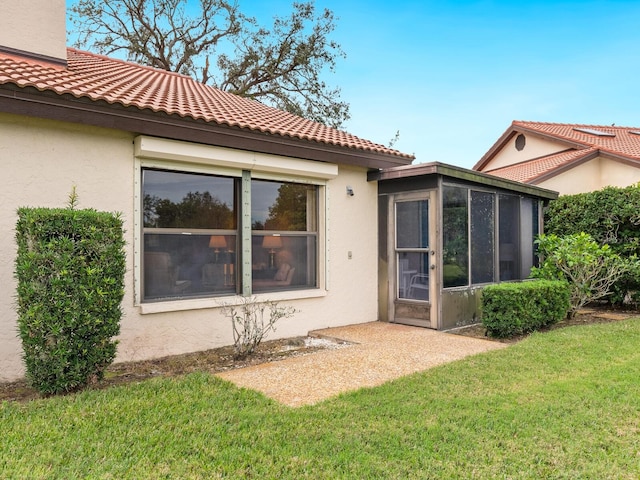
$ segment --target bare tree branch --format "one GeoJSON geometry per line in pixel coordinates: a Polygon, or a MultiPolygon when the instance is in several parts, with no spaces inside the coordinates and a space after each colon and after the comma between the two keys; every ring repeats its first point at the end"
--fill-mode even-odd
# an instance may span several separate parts
{"type": "Polygon", "coordinates": [[[305,3],[294,3],[290,16],[274,17],[272,26],[260,26],[256,20],[241,13],[236,2],[225,0],[199,0],[197,6],[184,0],[77,0],[69,8],[71,21],[78,36],[77,47],[94,49],[106,56],[125,52],[127,60],[184,74],[232,93],[253,99],[338,128],[349,118],[349,105],[340,100],[340,89],[330,89],[321,79],[323,74],[334,71],[337,59],[345,56],[339,45],[328,38],[335,29],[335,18],[331,10],[316,12],[313,0],[305,3]],[[213,64],[218,68],[212,72],[213,64]]]}

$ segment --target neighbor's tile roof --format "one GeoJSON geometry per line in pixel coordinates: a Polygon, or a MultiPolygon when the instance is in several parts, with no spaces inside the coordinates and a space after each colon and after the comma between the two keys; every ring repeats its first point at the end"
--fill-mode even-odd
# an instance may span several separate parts
{"type": "Polygon", "coordinates": [[[411,156],[333,128],[220,90],[197,82],[185,76],[91,53],[67,48],[67,68],[46,64],[18,56],[0,52],[0,84],[12,84],[22,87],[33,87],[41,91],[51,91],[60,95],[69,94],[79,98],[84,98],[159,112],[286,137],[297,138],[332,145],[394,156],[411,160],[411,156]]]}
{"type": "Polygon", "coordinates": [[[474,166],[475,170],[501,177],[526,183],[534,183],[538,180],[563,170],[573,164],[589,157],[604,155],[615,156],[635,162],[640,162],[640,127],[627,127],[578,124],[547,123],[542,122],[514,121],[510,127],[479,162],[474,166]],[[515,164],[491,170],[484,168],[508,140],[518,133],[534,133],[566,144],[566,150],[515,164]]]}
{"type": "Polygon", "coordinates": [[[583,159],[598,151],[594,148],[582,150],[573,150],[565,151],[555,154],[491,170],[483,172],[499,177],[524,183],[530,183],[542,176],[550,173],[572,163],[583,159]]]}
{"type": "Polygon", "coordinates": [[[515,129],[519,127],[552,136],[559,139],[563,139],[578,143],[586,147],[595,147],[600,150],[634,159],[640,159],[640,127],[607,126],[576,124],[567,124],[515,121],[511,124],[515,129]],[[605,136],[586,133],[581,130],[592,130],[605,133],[612,136],[605,136]],[[637,132],[636,134],[630,132],[637,132]]]}

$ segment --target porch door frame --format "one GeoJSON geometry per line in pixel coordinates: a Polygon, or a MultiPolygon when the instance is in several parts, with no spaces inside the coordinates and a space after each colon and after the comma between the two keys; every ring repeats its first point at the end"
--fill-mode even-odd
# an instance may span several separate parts
{"type": "Polygon", "coordinates": [[[388,294],[388,317],[390,322],[436,329],[438,325],[439,283],[437,278],[439,274],[438,262],[439,256],[437,250],[439,244],[438,240],[437,217],[439,211],[437,189],[391,194],[388,206],[388,235],[387,248],[389,289],[388,294]],[[402,280],[399,276],[399,268],[396,248],[397,234],[396,204],[401,202],[426,200],[428,204],[428,225],[429,291],[429,301],[398,298],[402,280]]]}

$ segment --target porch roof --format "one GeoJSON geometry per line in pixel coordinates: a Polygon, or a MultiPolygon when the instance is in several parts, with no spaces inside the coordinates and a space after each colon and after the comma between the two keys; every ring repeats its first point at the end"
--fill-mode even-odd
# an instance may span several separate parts
{"type": "Polygon", "coordinates": [[[431,162],[406,166],[394,167],[369,172],[368,181],[378,181],[380,182],[413,178],[422,176],[435,175],[439,175],[476,184],[494,188],[498,188],[541,198],[547,200],[555,200],[558,196],[558,192],[519,182],[459,167],[438,162],[431,162]]]}

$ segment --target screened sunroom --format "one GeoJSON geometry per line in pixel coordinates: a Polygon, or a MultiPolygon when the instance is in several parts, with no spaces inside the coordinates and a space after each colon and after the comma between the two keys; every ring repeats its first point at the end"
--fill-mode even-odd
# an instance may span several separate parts
{"type": "Polygon", "coordinates": [[[480,294],[484,286],[493,283],[526,279],[538,261],[534,246],[534,237],[542,231],[543,208],[551,200],[557,198],[556,192],[440,163],[427,163],[370,172],[369,180],[378,181],[379,201],[379,320],[444,330],[480,322],[480,294]]]}

